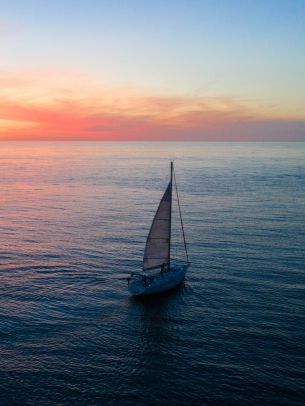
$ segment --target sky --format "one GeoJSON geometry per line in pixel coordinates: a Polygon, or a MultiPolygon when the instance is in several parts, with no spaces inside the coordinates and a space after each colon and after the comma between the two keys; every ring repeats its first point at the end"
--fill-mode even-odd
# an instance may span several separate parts
{"type": "Polygon", "coordinates": [[[120,0],[12,0],[8,1],[0,0],[0,140],[145,140],[220,141],[305,141],[305,0],[300,0],[120,0]]]}

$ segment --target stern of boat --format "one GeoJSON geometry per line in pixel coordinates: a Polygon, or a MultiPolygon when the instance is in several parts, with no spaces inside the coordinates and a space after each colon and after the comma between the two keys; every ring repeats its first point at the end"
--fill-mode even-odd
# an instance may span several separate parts
{"type": "Polygon", "coordinates": [[[184,279],[188,268],[190,264],[181,263],[179,264],[171,264],[170,270],[154,272],[153,274],[147,273],[137,273],[131,274],[128,280],[128,289],[131,294],[135,296],[143,295],[147,295],[151,294],[160,293],[173,288],[180,284],[184,279]]]}

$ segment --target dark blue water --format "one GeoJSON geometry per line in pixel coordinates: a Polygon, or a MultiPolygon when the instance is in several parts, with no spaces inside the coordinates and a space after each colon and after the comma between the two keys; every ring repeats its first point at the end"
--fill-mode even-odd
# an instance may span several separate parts
{"type": "MultiPolygon", "coordinates": [[[[304,405],[305,399],[305,143],[246,143],[79,143],[0,143],[1,224],[0,245],[0,405],[190,405],[304,405]],[[129,272],[140,270],[145,240],[154,212],[168,180],[169,162],[174,157],[192,266],[183,285],[170,293],[144,300],[131,298],[127,291],[126,278],[129,272]]],[[[178,253],[181,245],[177,239],[175,248],[178,253]]]]}

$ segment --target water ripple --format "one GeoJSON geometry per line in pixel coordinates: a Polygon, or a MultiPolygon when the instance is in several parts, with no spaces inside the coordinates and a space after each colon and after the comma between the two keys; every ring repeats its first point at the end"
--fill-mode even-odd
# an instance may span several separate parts
{"type": "MultiPolygon", "coordinates": [[[[4,203],[1,207],[0,263],[0,352],[1,360],[0,383],[0,404],[5,405],[176,405],[304,405],[304,351],[305,337],[304,318],[305,262],[304,203],[305,191],[304,145],[264,144],[110,144],[88,143],[18,144],[14,150],[4,142],[0,157],[1,187],[4,203]],[[192,265],[183,284],[174,290],[154,297],[132,298],[127,294],[126,279],[130,271],[141,270],[143,248],[154,210],[166,181],[169,154],[177,154],[177,172],[192,265]]],[[[178,253],[183,248],[180,235],[173,233],[173,250],[178,253]]]]}

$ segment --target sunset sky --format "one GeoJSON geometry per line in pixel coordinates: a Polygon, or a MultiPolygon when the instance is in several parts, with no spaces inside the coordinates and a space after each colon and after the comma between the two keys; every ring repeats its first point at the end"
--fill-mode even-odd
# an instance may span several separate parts
{"type": "Polygon", "coordinates": [[[221,0],[87,0],[11,0],[0,2],[0,140],[210,140],[305,141],[305,0],[221,0]]]}

